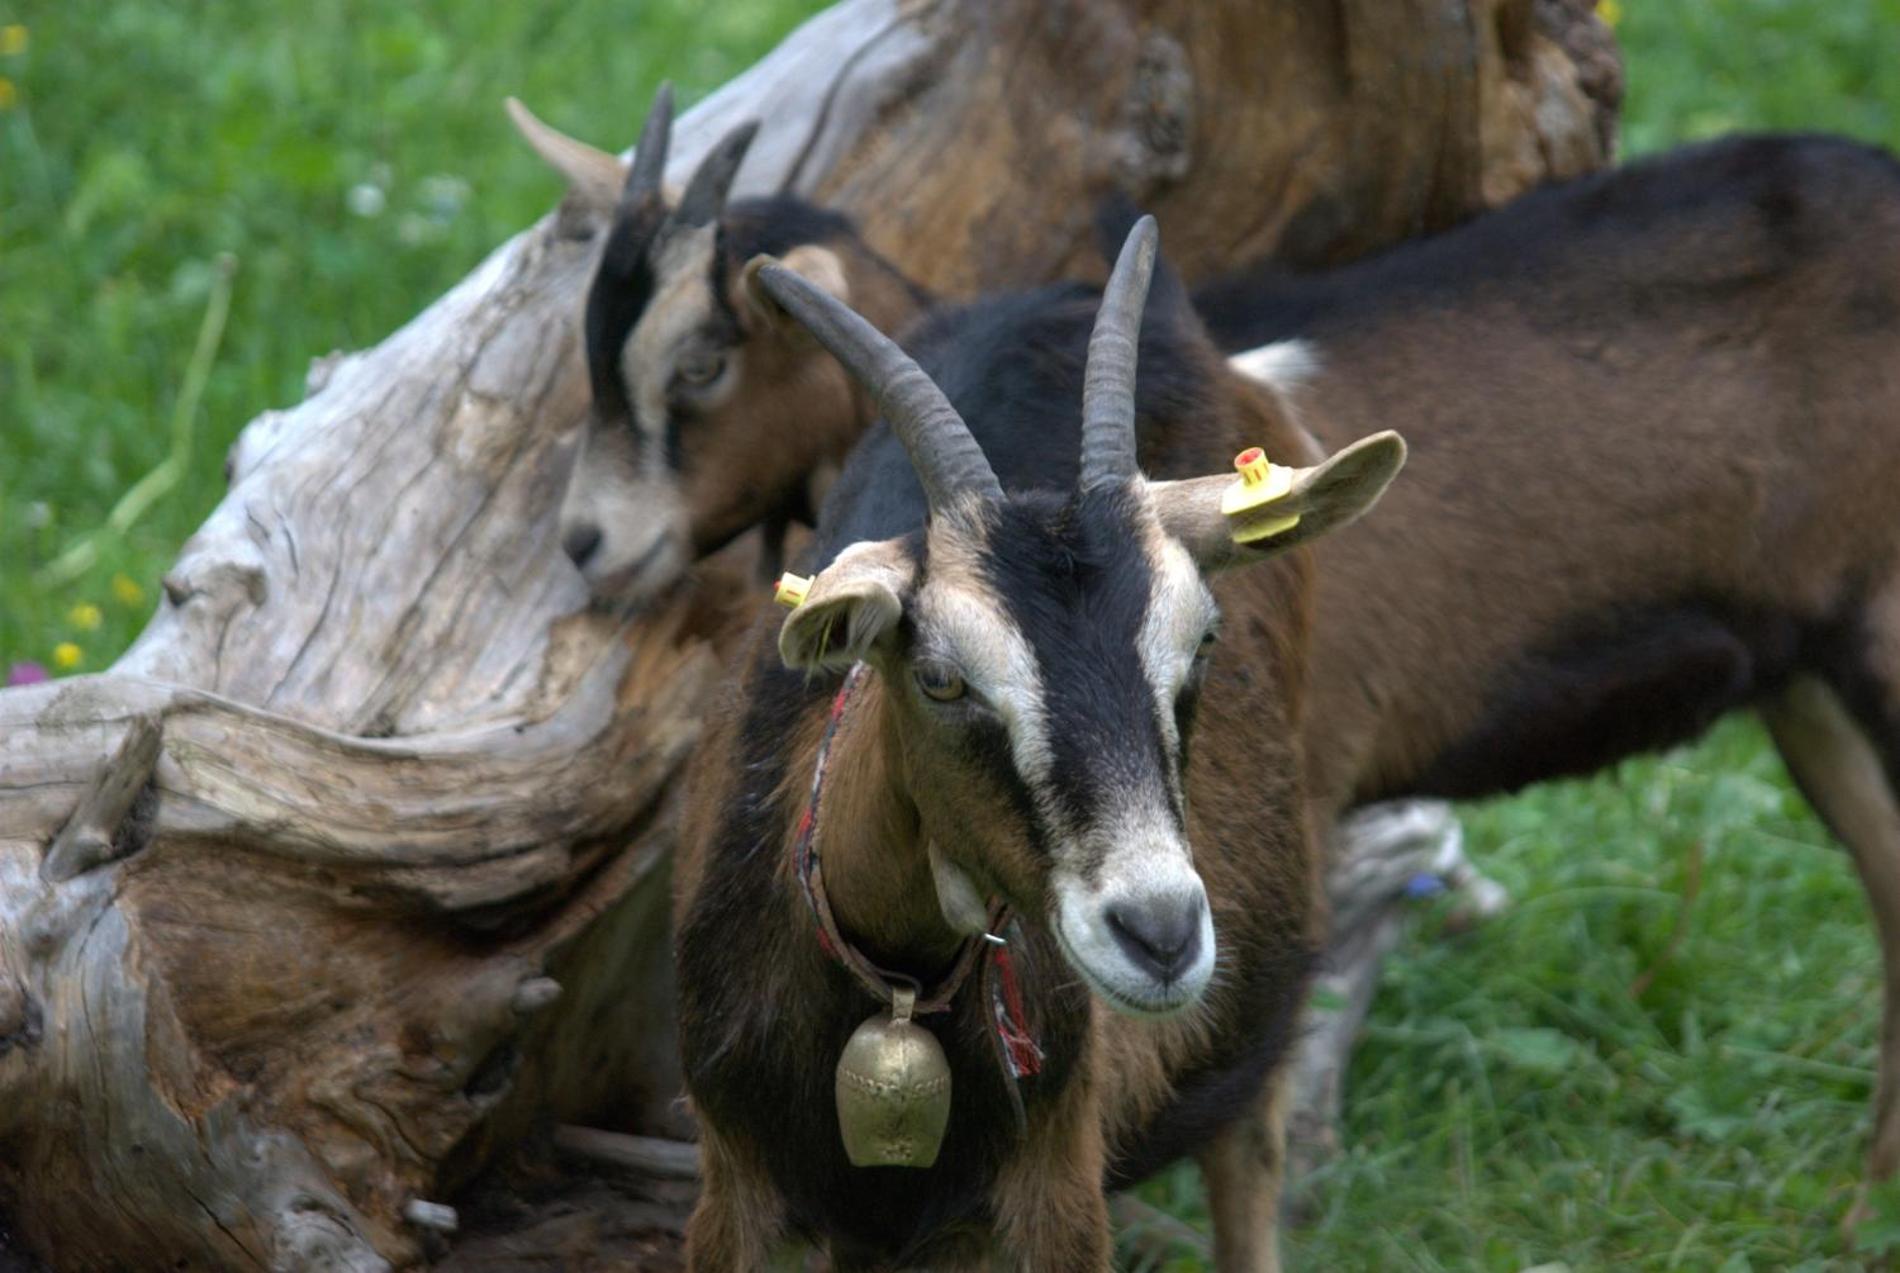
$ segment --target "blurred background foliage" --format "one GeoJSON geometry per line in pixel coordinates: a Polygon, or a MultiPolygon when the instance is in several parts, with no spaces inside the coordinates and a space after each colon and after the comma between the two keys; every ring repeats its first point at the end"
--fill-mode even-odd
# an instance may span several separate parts
{"type": "MultiPolygon", "coordinates": [[[[0,669],[20,660],[85,671],[107,665],[145,622],[164,569],[222,493],[221,460],[240,426],[260,410],[297,401],[312,356],[373,344],[468,272],[489,249],[551,206],[559,187],[505,125],[499,101],[516,93],[557,126],[605,146],[629,144],[657,79],[672,77],[688,103],[742,70],[818,6],[808,0],[308,1],[291,9],[226,0],[0,0],[0,669]],[[67,580],[45,581],[48,563],[101,526],[126,491],[170,456],[179,480],[126,533],[98,536],[96,558],[67,580]],[[230,310],[180,446],[173,426],[228,256],[230,310]]],[[[1416,932],[1392,963],[1350,1081],[1346,1156],[1308,1185],[1315,1221],[1291,1239],[1296,1268],[1852,1268],[1900,1243],[1900,1199],[1883,1195],[1854,1252],[1835,1228],[1859,1174],[1878,1032],[1879,964],[1851,869],[1801,803],[1753,723],[1736,721],[1697,747],[1467,810],[1474,856],[1514,892],[1514,909],[1469,935],[1450,936],[1442,903],[1422,905],[1416,932]]],[[[1743,128],[1822,129],[1900,147],[1900,0],[1605,0],[1627,55],[1626,155],[1743,128]]],[[[1150,1198],[1202,1223],[1196,1174],[1183,1167],[1148,1187],[1150,1198]]]]}

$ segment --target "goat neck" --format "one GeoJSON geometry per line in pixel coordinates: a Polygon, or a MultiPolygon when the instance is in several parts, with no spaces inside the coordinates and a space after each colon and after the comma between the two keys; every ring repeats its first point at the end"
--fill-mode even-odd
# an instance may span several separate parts
{"type": "MultiPolygon", "coordinates": [[[[824,886],[841,934],[879,967],[916,976],[927,992],[937,976],[952,965],[966,936],[951,929],[940,906],[916,806],[909,798],[897,733],[881,678],[872,672],[851,693],[831,749],[816,831],[823,866],[824,886]]],[[[791,845],[806,805],[812,765],[787,775],[793,785],[784,844],[791,845]]],[[[785,858],[790,897],[802,915],[807,908],[791,875],[791,851],[787,846],[785,858]]],[[[815,761],[817,736],[802,752],[815,761]]]]}

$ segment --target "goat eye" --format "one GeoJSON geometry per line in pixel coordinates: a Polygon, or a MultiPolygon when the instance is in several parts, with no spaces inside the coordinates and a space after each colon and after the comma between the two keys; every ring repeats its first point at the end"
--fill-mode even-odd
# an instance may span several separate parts
{"type": "Polygon", "coordinates": [[[962,698],[966,691],[965,681],[955,668],[943,663],[923,663],[914,668],[913,675],[919,688],[927,697],[940,702],[950,702],[962,698]]]}
{"type": "Polygon", "coordinates": [[[684,384],[702,386],[713,383],[723,372],[727,363],[723,355],[713,351],[700,350],[689,352],[682,357],[676,367],[676,373],[684,384]]]}
{"type": "Polygon", "coordinates": [[[1218,640],[1218,632],[1210,627],[1202,636],[1199,643],[1198,654],[1205,655],[1210,652],[1218,640]]]}

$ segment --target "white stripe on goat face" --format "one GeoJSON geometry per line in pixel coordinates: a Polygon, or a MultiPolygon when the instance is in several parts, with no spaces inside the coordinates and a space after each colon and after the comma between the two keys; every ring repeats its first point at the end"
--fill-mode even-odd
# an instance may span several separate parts
{"type": "MultiPolygon", "coordinates": [[[[693,530],[690,511],[668,453],[672,406],[668,396],[680,351],[706,324],[713,310],[710,276],[716,229],[712,226],[673,232],[651,262],[657,287],[614,360],[628,399],[630,421],[591,419],[583,435],[559,516],[564,541],[572,527],[592,527],[599,545],[580,567],[597,601],[624,606],[636,605],[679,575],[691,560],[693,530]]],[[[729,366],[719,385],[711,386],[706,399],[729,392],[736,377],[729,366]]]]}
{"type": "MultiPolygon", "coordinates": [[[[1139,640],[1139,656],[1155,702],[1155,708],[1168,755],[1179,758],[1183,749],[1176,707],[1183,688],[1196,671],[1196,662],[1205,649],[1205,640],[1218,624],[1219,611],[1213,597],[1186,548],[1152,524],[1146,546],[1154,581],[1139,640]]],[[[1185,808],[1184,775],[1177,766],[1167,773],[1176,807],[1185,808]]]]}
{"type": "Polygon", "coordinates": [[[929,644],[919,652],[929,657],[943,657],[962,670],[967,682],[998,713],[1008,734],[1016,774],[1027,788],[1045,824],[1052,825],[1057,812],[1048,797],[1052,759],[1043,681],[1035,653],[983,581],[973,550],[963,539],[974,527],[962,527],[957,534],[932,536],[928,580],[917,600],[918,630],[929,644]]]}
{"type": "Polygon", "coordinates": [[[670,231],[651,264],[657,288],[629,336],[620,358],[620,370],[640,439],[642,465],[646,473],[657,478],[667,473],[666,437],[670,415],[669,391],[680,350],[706,326],[715,302],[711,294],[712,262],[716,239],[716,225],[670,231]]]}

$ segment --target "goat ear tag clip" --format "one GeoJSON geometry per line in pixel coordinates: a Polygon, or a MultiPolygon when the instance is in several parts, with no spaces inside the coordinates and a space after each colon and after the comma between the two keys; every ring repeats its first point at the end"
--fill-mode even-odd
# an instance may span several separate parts
{"type": "Polygon", "coordinates": [[[1298,525],[1300,514],[1243,523],[1247,515],[1286,496],[1292,490],[1293,470],[1284,466],[1271,465],[1260,447],[1251,447],[1237,455],[1234,462],[1238,477],[1223,494],[1219,510],[1230,522],[1232,539],[1237,543],[1251,543],[1281,534],[1298,525]]]}
{"type": "Polygon", "coordinates": [[[788,609],[795,609],[804,602],[814,581],[814,577],[803,576],[787,571],[775,582],[774,599],[776,603],[788,609]]]}
{"type": "Polygon", "coordinates": [[[951,1074],[947,1059],[936,1037],[910,1019],[917,994],[911,989],[894,987],[891,1009],[864,1022],[849,1038],[835,1069],[835,1097],[839,1127],[849,1162],[856,1167],[930,1167],[937,1161],[951,1109],[951,1074]]]}

